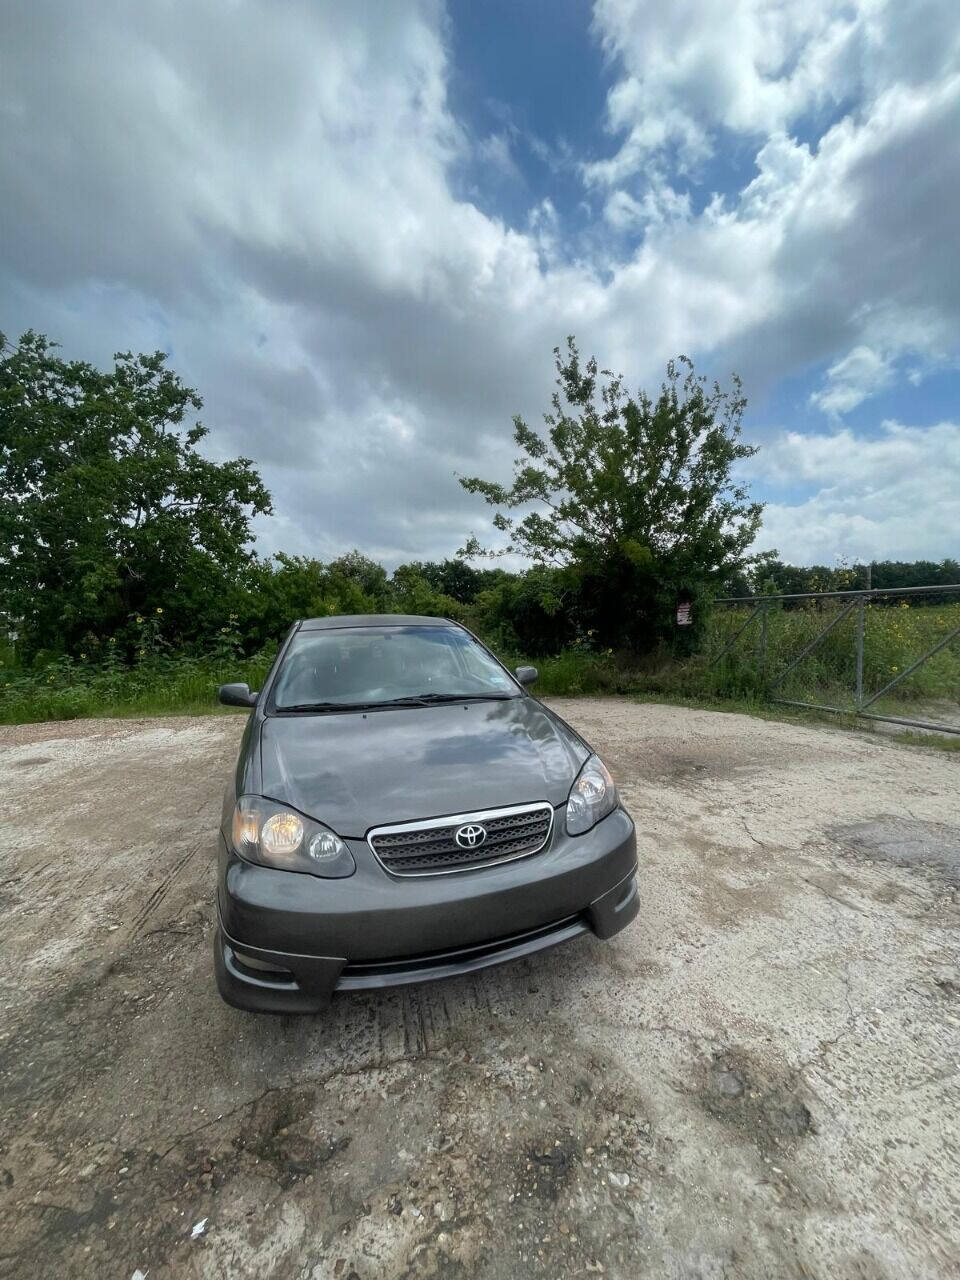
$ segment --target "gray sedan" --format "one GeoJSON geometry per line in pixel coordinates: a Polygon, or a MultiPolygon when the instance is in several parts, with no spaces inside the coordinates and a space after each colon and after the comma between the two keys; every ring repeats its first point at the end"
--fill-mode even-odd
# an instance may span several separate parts
{"type": "Polygon", "coordinates": [[[445,619],[401,615],[366,615],[309,619],[293,625],[259,694],[237,684],[221,686],[220,701],[252,708],[233,779],[226,792],[220,833],[215,974],[222,998],[247,1011],[318,1012],[336,992],[393,986],[467,973],[536,952],[586,933],[608,939],[632,920],[638,911],[635,832],[607,768],[573,729],[525,690],[538,674],[529,666],[511,673],[466,628],[445,619]]]}

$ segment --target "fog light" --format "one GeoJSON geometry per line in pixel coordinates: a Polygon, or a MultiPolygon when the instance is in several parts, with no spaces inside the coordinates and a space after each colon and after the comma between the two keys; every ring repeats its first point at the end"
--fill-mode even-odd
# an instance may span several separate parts
{"type": "Polygon", "coordinates": [[[246,968],[254,969],[266,974],[288,978],[292,976],[289,970],[262,960],[239,949],[233,949],[234,958],[246,968]]]}

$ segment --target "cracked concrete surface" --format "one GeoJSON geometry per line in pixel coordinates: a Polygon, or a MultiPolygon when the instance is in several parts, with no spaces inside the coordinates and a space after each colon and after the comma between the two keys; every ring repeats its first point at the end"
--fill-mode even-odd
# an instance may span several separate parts
{"type": "Polygon", "coordinates": [[[556,1276],[717,1278],[820,1277],[922,1280],[960,1272],[959,759],[860,734],[612,699],[553,703],[608,759],[639,828],[642,910],[636,925],[609,944],[587,938],[526,962],[437,986],[341,999],[316,1020],[243,1016],[218,1002],[210,973],[214,844],[221,789],[243,724],[239,717],[0,728],[0,1276],[292,1277],[296,1280],[556,1276]]]}

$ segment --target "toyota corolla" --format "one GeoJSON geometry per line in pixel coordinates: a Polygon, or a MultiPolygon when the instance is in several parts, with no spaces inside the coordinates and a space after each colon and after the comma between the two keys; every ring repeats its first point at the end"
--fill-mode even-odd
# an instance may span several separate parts
{"type": "Polygon", "coordinates": [[[538,674],[531,666],[510,672],[465,627],[437,617],[366,615],[305,620],[293,625],[260,692],[235,683],[220,687],[221,702],[251,709],[232,782],[226,790],[221,826],[214,966],[219,992],[228,1003],[250,1011],[317,1012],[338,992],[380,988],[465,974],[540,951],[589,932],[607,940],[638,913],[635,831],[606,766],[574,730],[526,690],[538,674]]]}

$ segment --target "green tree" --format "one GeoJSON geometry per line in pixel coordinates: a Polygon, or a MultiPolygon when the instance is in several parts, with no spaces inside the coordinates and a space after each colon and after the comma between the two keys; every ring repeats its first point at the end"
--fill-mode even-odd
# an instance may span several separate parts
{"type": "Polygon", "coordinates": [[[235,583],[250,563],[251,517],[271,511],[270,498],[250,460],[243,458],[214,463],[196,449],[208,431],[194,417],[203,402],[166,366],[164,354],[118,353],[109,372],[80,361],[64,361],[48,338],[30,331],[13,347],[0,336],[0,610],[20,628],[27,650],[88,647],[100,637],[120,632],[136,615],[160,618],[167,634],[179,640],[212,631],[229,609],[235,583]]]}
{"type": "Polygon", "coordinates": [[[253,651],[280,640],[294,621],[305,617],[322,616],[332,612],[326,599],[326,566],[318,560],[280,553],[273,559],[258,559],[252,563],[244,579],[245,588],[238,609],[240,630],[247,649],[253,651]]]}
{"type": "Polygon", "coordinates": [[[363,554],[358,549],[354,549],[331,561],[327,568],[329,587],[340,600],[343,607],[334,611],[342,613],[378,612],[384,610],[388,592],[388,575],[384,567],[363,554]]]}
{"type": "Polygon", "coordinates": [[[460,558],[454,559],[447,558],[441,562],[430,562],[414,561],[398,567],[394,574],[395,580],[407,572],[414,573],[424,579],[438,592],[464,604],[470,604],[480,591],[495,585],[505,576],[504,570],[478,569],[460,558]]]}
{"type": "Polygon", "coordinates": [[[528,655],[547,655],[557,653],[577,641],[580,629],[579,601],[565,571],[544,565],[537,565],[520,574],[502,574],[499,580],[478,594],[471,606],[471,616],[480,632],[501,650],[528,655]]]}
{"type": "MultiPolygon", "coordinates": [[[[736,376],[730,391],[708,386],[685,356],[670,362],[658,397],[627,394],[622,377],[598,369],[595,359],[583,363],[572,336],[564,353],[555,348],[557,384],[544,435],[530,428],[519,416],[514,419],[514,438],[521,451],[510,487],[478,477],[461,477],[462,486],[498,509],[492,524],[507,536],[506,545],[493,554],[514,553],[563,568],[576,590],[585,625],[602,643],[642,649],[673,631],[672,616],[678,599],[693,600],[695,618],[703,616],[702,606],[721,582],[750,561],[747,553],[761,522],[762,504],[750,501],[745,486],[733,477],[736,464],[756,451],[741,440],[741,420],[746,403],[736,376]],[[526,512],[516,517],[506,514],[518,508],[526,512]]],[[[490,554],[472,537],[461,553],[470,556],[490,554]]]]}
{"type": "Polygon", "coordinates": [[[328,564],[312,558],[279,553],[274,559],[255,560],[244,578],[244,590],[236,607],[246,648],[251,651],[281,638],[295,620],[340,614],[388,612],[389,597],[386,570],[354,549],[328,564]]]}
{"type": "Polygon", "coordinates": [[[415,563],[398,566],[391,579],[390,612],[446,617],[457,619],[464,617],[465,607],[456,599],[443,593],[427,576],[419,572],[419,566],[415,563]]]}

